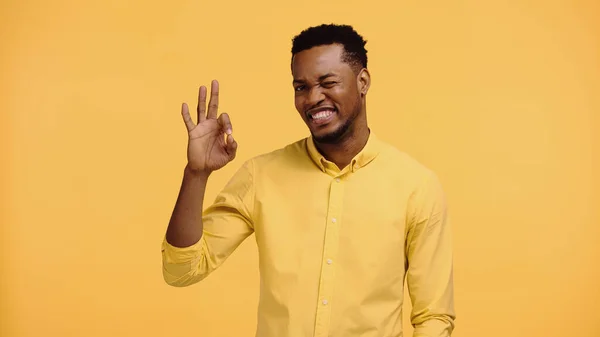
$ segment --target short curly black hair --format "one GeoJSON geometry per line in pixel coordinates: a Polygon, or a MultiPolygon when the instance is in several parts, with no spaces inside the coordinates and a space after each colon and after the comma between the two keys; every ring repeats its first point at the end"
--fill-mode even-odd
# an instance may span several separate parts
{"type": "Polygon", "coordinates": [[[335,44],[341,44],[344,49],[344,55],[342,61],[349,63],[356,71],[367,67],[367,51],[365,47],[367,41],[360,35],[355,30],[352,26],[341,24],[320,24],[322,25],[310,27],[304,30],[292,39],[292,61],[294,55],[300,52],[317,46],[335,44]]]}

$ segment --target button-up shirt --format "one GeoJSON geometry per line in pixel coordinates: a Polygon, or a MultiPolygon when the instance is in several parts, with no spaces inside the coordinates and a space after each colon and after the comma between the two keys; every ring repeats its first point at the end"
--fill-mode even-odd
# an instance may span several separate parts
{"type": "Polygon", "coordinates": [[[189,286],[202,280],[222,264],[246,238],[254,234],[258,248],[261,283],[256,337],[402,337],[402,313],[405,281],[412,303],[411,321],[415,337],[449,337],[454,327],[453,278],[451,233],[445,196],[436,174],[406,154],[379,139],[371,132],[367,144],[348,166],[341,169],[320,154],[310,136],[279,149],[251,158],[242,165],[203,213],[203,235],[198,242],[188,247],[177,248],[163,240],[162,248],[164,280],[172,286],[189,286]]]}

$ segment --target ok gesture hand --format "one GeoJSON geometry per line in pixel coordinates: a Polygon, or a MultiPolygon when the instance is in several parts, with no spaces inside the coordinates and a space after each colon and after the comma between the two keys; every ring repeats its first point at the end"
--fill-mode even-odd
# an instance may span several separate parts
{"type": "Polygon", "coordinates": [[[208,106],[208,111],[206,111],[206,100],[207,92],[206,87],[200,86],[197,108],[197,123],[194,123],[190,115],[188,105],[183,102],[181,113],[187,129],[188,135],[188,143],[187,156],[189,169],[195,172],[201,172],[209,174],[213,171],[220,169],[235,158],[237,148],[237,144],[232,135],[232,126],[229,117],[226,113],[221,113],[218,117],[219,84],[215,79],[211,85],[211,94],[208,106]]]}

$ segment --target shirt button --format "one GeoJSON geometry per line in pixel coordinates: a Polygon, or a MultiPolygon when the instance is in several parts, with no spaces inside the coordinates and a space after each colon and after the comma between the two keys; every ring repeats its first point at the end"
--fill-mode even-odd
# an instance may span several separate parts
{"type": "Polygon", "coordinates": [[[331,259],[327,259],[326,263],[327,261],[327,264],[332,264],[332,260],[331,259]]]}
{"type": "Polygon", "coordinates": [[[325,299],[322,301],[323,305],[327,305],[328,304],[328,300],[326,299],[325,299]]]}
{"type": "Polygon", "coordinates": [[[335,179],[336,182],[340,182],[340,179],[338,178],[335,179]]]}
{"type": "Polygon", "coordinates": [[[331,221],[334,223],[336,223],[337,219],[336,221],[336,218],[332,218],[331,221]]]}

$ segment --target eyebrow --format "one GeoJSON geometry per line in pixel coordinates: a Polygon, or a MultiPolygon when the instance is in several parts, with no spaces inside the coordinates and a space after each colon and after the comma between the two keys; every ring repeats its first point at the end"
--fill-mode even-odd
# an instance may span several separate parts
{"type": "MultiPolygon", "coordinates": [[[[327,78],[334,76],[336,76],[336,74],[332,73],[327,73],[327,74],[320,76],[318,80],[321,81],[327,78]]],[[[303,80],[295,79],[293,81],[294,84],[299,83],[304,83],[304,81],[303,80]]]]}

